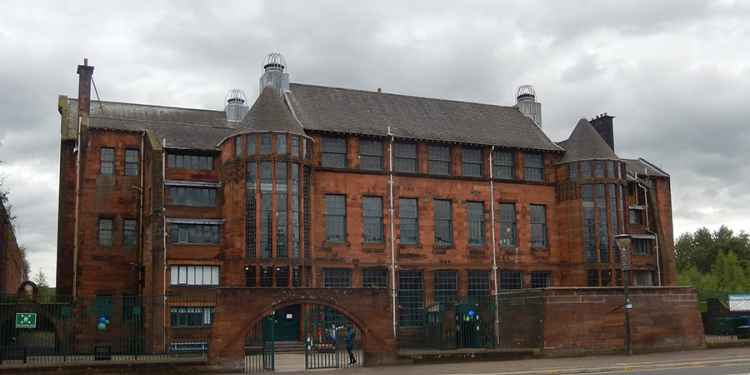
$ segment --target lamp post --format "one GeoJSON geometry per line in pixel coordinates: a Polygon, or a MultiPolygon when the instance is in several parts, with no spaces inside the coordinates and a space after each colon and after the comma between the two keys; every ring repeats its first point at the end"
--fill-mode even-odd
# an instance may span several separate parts
{"type": "Polygon", "coordinates": [[[630,311],[632,307],[629,294],[629,272],[631,267],[630,258],[631,235],[627,234],[619,234],[614,237],[620,252],[621,266],[623,274],[624,297],[625,301],[624,305],[625,323],[625,348],[627,355],[632,355],[631,335],[630,318],[630,311]]]}

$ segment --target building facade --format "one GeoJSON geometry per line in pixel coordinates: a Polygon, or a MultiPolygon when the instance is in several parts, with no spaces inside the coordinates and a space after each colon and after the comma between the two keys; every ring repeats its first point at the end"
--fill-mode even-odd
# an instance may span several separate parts
{"type": "MultiPolygon", "coordinates": [[[[192,295],[209,297],[218,287],[289,288],[390,288],[393,292],[394,321],[402,331],[422,324],[424,308],[434,303],[492,296],[502,289],[622,285],[621,260],[613,239],[617,233],[634,234],[632,285],[675,285],[675,272],[669,175],[644,159],[621,159],[614,152],[613,117],[606,115],[578,122],[568,139],[555,144],[541,128],[541,105],[528,85],[519,89],[517,105],[501,106],[291,83],[282,56],[271,53],[264,63],[259,96],[250,108],[240,90],[228,93],[225,111],[179,108],[90,100],[92,65],[80,65],[78,99],[60,96],[61,135],[57,294],[114,301],[134,296],[192,295]]],[[[211,303],[186,305],[168,304],[145,310],[151,326],[171,330],[193,325],[210,331],[214,307],[211,303]]],[[[299,317],[302,307],[293,305],[280,314],[299,317]]],[[[291,341],[299,338],[293,328],[285,333],[291,341]]]]}
{"type": "Polygon", "coordinates": [[[25,256],[22,249],[20,249],[15,236],[15,232],[12,220],[10,216],[9,210],[5,205],[5,201],[0,201],[0,293],[11,295],[16,294],[22,282],[27,280],[29,275],[25,263],[25,256]]]}

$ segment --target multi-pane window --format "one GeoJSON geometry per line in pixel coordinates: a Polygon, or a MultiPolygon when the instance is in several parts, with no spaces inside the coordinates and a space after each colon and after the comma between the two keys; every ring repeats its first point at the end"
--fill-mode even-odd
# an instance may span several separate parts
{"type": "Polygon", "coordinates": [[[592,167],[591,163],[593,163],[589,160],[585,161],[580,162],[580,173],[581,177],[585,178],[589,178],[592,177],[592,167]]]}
{"type": "Polygon", "coordinates": [[[326,194],[325,197],[325,208],[326,230],[326,241],[333,242],[345,242],[347,237],[346,228],[346,200],[344,195],[326,194]]]}
{"type": "Polygon", "coordinates": [[[363,240],[367,243],[379,243],[384,241],[384,236],[382,197],[363,197],[363,240]]]}
{"type": "Polygon", "coordinates": [[[169,237],[170,243],[181,244],[219,244],[220,230],[220,225],[216,224],[198,224],[172,223],[169,226],[169,237]]]}
{"type": "Polygon", "coordinates": [[[490,293],[490,272],[482,270],[468,270],[468,287],[467,294],[470,299],[479,299],[488,297],[490,293]]]}
{"type": "Polygon", "coordinates": [[[213,156],[191,155],[183,154],[169,153],[167,156],[167,165],[169,168],[199,170],[213,170],[213,156]]]}
{"type": "Polygon", "coordinates": [[[472,148],[464,147],[461,149],[462,153],[462,175],[468,177],[482,177],[483,172],[483,168],[482,151],[480,148],[472,148]]]}
{"type": "Polygon", "coordinates": [[[573,181],[577,180],[577,163],[573,162],[573,163],[568,164],[568,174],[569,180],[573,181]]]}
{"type": "Polygon", "coordinates": [[[237,136],[236,138],[235,136],[235,143],[234,147],[235,151],[235,157],[239,158],[240,157],[242,156],[242,138],[241,136],[237,136]]]}
{"type": "Polygon", "coordinates": [[[633,285],[638,286],[653,286],[655,277],[653,272],[649,271],[642,271],[638,270],[633,272],[633,276],[632,281],[633,285]]]}
{"type": "Polygon", "coordinates": [[[197,286],[219,286],[219,266],[207,266],[181,265],[179,266],[170,266],[170,285],[176,286],[180,285],[197,286]]]}
{"type": "Polygon", "coordinates": [[[609,224],[611,228],[612,233],[619,233],[618,228],[617,209],[616,205],[617,201],[616,184],[609,184],[607,185],[609,204],[609,219],[610,223],[609,224]]]}
{"type": "Polygon", "coordinates": [[[531,248],[546,248],[548,244],[547,237],[546,210],[546,205],[536,205],[532,204],[530,207],[531,235],[531,248]]]}
{"type": "Polygon", "coordinates": [[[285,266],[281,266],[283,267],[277,267],[276,270],[276,287],[280,287],[284,288],[289,287],[289,267],[285,266]]]}
{"type": "Polygon", "coordinates": [[[273,230],[272,226],[273,218],[273,169],[274,163],[265,161],[260,163],[260,185],[261,189],[260,200],[260,223],[259,238],[261,258],[271,258],[273,253],[272,248],[272,244],[273,230]]]}
{"type": "Polygon", "coordinates": [[[245,286],[248,287],[256,287],[257,285],[256,274],[257,271],[255,266],[246,266],[245,269],[245,286]]]}
{"type": "Polygon", "coordinates": [[[417,150],[417,145],[414,143],[394,143],[394,169],[396,172],[417,173],[418,169],[417,150]]]}
{"type": "Polygon", "coordinates": [[[139,150],[135,149],[126,149],[125,154],[125,176],[137,176],[139,173],[139,150]]]}
{"type": "Polygon", "coordinates": [[[387,270],[384,268],[365,268],[363,271],[363,288],[387,288],[388,283],[387,280],[387,270]]]}
{"type": "Polygon", "coordinates": [[[288,257],[288,246],[287,237],[288,228],[287,221],[288,217],[287,206],[287,188],[288,184],[287,179],[287,163],[283,162],[275,162],[276,174],[276,245],[277,257],[284,258],[288,257]]]}
{"type": "Polygon", "coordinates": [[[597,262],[595,231],[595,213],[593,193],[593,185],[589,184],[586,184],[581,186],[581,194],[583,213],[583,236],[584,258],[586,262],[597,262]]]}
{"type": "Polygon", "coordinates": [[[433,202],[435,231],[435,246],[440,248],[451,247],[453,243],[452,206],[452,202],[449,200],[434,199],[433,202]]]}
{"type": "Polygon", "coordinates": [[[170,307],[170,320],[172,328],[187,327],[207,327],[212,325],[214,314],[214,307],[170,307]]]}
{"type": "Polygon", "coordinates": [[[325,288],[352,288],[352,273],[351,269],[339,268],[333,268],[331,269],[323,269],[323,279],[325,288]]]}
{"type": "Polygon", "coordinates": [[[485,238],[484,208],[483,202],[467,202],[466,205],[468,215],[469,239],[469,246],[484,246],[485,238]]]}
{"type": "Polygon", "coordinates": [[[506,151],[496,150],[493,154],[493,178],[498,179],[514,179],[514,159],[512,151],[506,151]]]}
{"type": "Polygon", "coordinates": [[[196,207],[216,207],[216,195],[217,189],[215,188],[192,187],[182,186],[168,186],[169,204],[196,207]]]}
{"type": "Polygon", "coordinates": [[[123,245],[126,247],[132,247],[136,246],[138,240],[138,236],[137,221],[133,219],[123,219],[123,245]]]}
{"type": "Polygon", "coordinates": [[[629,224],[637,225],[641,225],[643,222],[642,214],[642,210],[635,208],[630,208],[628,211],[629,224]]]}
{"type": "Polygon", "coordinates": [[[593,161],[594,165],[594,177],[601,178],[605,177],[605,162],[601,160],[593,161]]]}
{"type": "Polygon", "coordinates": [[[595,208],[597,213],[598,227],[599,251],[599,261],[606,263],[609,259],[609,250],[608,229],[607,220],[608,220],[606,207],[605,186],[604,184],[595,184],[595,208]]]}
{"type": "Polygon", "coordinates": [[[539,182],[544,181],[544,168],[543,155],[538,153],[524,153],[524,179],[527,181],[537,181],[539,182]]]}
{"type": "Polygon", "coordinates": [[[451,175],[451,160],[450,147],[442,145],[428,145],[428,173],[436,175],[451,175]]]}
{"type": "Polygon", "coordinates": [[[647,239],[633,239],[633,251],[634,255],[639,256],[648,256],[652,255],[652,244],[651,240],[647,239]]]}
{"type": "Polygon", "coordinates": [[[260,286],[263,287],[273,287],[273,283],[274,267],[272,266],[264,266],[262,267],[261,268],[261,273],[260,286]]]}
{"type": "Polygon", "coordinates": [[[257,231],[256,224],[257,220],[256,216],[257,208],[256,196],[257,180],[257,164],[254,160],[247,163],[246,183],[247,187],[246,192],[246,218],[245,222],[246,234],[246,249],[247,257],[252,258],[256,258],[257,248],[256,240],[257,238],[257,231]]]}
{"type": "Polygon", "coordinates": [[[101,246],[112,247],[113,220],[111,219],[103,218],[98,220],[98,244],[101,246]]]}
{"type": "Polygon", "coordinates": [[[265,133],[260,135],[260,154],[263,155],[267,155],[272,153],[273,149],[273,136],[274,135],[265,133]]]}
{"type": "Polygon", "coordinates": [[[551,286],[551,273],[546,271],[536,271],[531,273],[531,288],[547,288],[551,286]]]}
{"type": "Polygon", "coordinates": [[[249,157],[251,157],[255,155],[256,151],[256,136],[255,134],[251,134],[246,137],[247,147],[247,153],[249,157]]]}
{"type": "Polygon", "coordinates": [[[448,303],[456,301],[457,297],[458,281],[458,273],[455,271],[449,271],[436,271],[433,273],[434,279],[433,292],[434,290],[434,303],[448,303]]]}
{"type": "Polygon", "coordinates": [[[286,134],[279,134],[277,135],[276,136],[276,150],[277,154],[281,155],[285,155],[287,153],[287,149],[286,140],[287,142],[286,134]]]}
{"type": "Polygon", "coordinates": [[[302,273],[302,267],[300,266],[296,266],[292,268],[292,287],[301,287],[302,285],[302,277],[301,279],[302,273]]]}
{"type": "Polygon", "coordinates": [[[522,273],[518,271],[500,271],[500,289],[521,289],[523,286],[522,273]]]}
{"type": "Polygon", "coordinates": [[[291,235],[292,257],[295,258],[300,258],[300,204],[299,197],[300,167],[298,163],[291,163],[291,177],[290,181],[291,185],[291,193],[290,197],[291,201],[291,235]]]}
{"type": "Polygon", "coordinates": [[[607,177],[610,178],[616,178],[617,174],[616,168],[616,164],[615,162],[610,160],[611,161],[607,161],[607,177]]]}
{"type": "Polygon", "coordinates": [[[360,169],[366,170],[381,171],[383,170],[383,144],[381,140],[367,139],[362,138],[359,143],[359,149],[360,169]]]}
{"type": "Polygon", "coordinates": [[[517,233],[516,214],[515,203],[500,203],[500,213],[499,217],[500,223],[500,246],[509,248],[517,246],[517,233]]]}
{"type": "Polygon", "coordinates": [[[100,175],[114,175],[115,156],[115,152],[113,148],[100,148],[100,175]]]}
{"type": "Polygon", "coordinates": [[[398,290],[399,320],[400,327],[407,327],[422,326],[424,322],[424,299],[423,278],[422,271],[414,270],[401,270],[398,272],[399,280],[398,290]]]}
{"type": "Polygon", "coordinates": [[[300,137],[298,136],[293,135],[291,136],[290,149],[290,153],[292,157],[299,157],[300,155],[300,137]]]}
{"type": "Polygon", "coordinates": [[[598,270],[592,269],[587,271],[587,286],[592,287],[598,287],[599,285],[599,278],[600,274],[598,270]]]}
{"type": "Polygon", "coordinates": [[[346,139],[339,137],[321,137],[321,167],[338,168],[346,168],[347,166],[346,154],[347,148],[346,143],[346,139]]]}
{"type": "Polygon", "coordinates": [[[401,244],[410,245],[416,245],[419,241],[418,214],[418,200],[415,198],[399,198],[399,219],[400,241],[401,244]]]}

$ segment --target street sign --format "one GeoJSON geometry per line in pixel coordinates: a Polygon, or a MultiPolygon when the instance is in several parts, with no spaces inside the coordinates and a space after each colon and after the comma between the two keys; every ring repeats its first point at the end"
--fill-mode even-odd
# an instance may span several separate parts
{"type": "Polygon", "coordinates": [[[16,313],[15,326],[16,328],[29,329],[35,329],[37,325],[37,313],[16,313]]]}
{"type": "Polygon", "coordinates": [[[731,294],[728,296],[729,302],[729,311],[750,311],[750,294],[731,294]]]}

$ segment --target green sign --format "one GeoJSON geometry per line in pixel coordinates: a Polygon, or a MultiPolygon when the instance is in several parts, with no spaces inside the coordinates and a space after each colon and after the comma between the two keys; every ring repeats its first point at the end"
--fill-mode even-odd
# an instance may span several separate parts
{"type": "Polygon", "coordinates": [[[15,326],[17,328],[35,329],[37,325],[37,313],[16,313],[15,326]]]}

